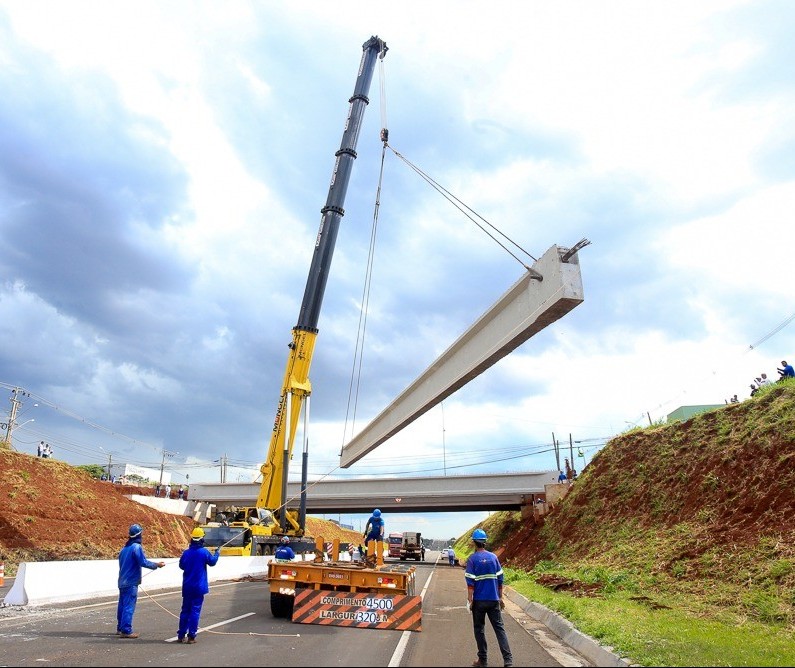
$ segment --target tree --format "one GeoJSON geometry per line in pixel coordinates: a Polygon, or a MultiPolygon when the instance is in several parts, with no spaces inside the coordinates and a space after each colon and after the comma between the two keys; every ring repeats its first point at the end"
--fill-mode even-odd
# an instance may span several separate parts
{"type": "Polygon", "coordinates": [[[88,473],[92,478],[99,479],[106,473],[105,469],[102,465],[96,464],[87,464],[83,465],[79,465],[75,467],[88,473]]]}

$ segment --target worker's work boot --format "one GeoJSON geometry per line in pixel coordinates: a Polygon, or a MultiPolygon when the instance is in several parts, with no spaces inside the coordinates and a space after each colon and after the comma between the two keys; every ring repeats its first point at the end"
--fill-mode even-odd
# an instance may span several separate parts
{"type": "Polygon", "coordinates": [[[118,636],[123,639],[135,639],[139,638],[139,634],[135,633],[122,633],[118,636]]]}

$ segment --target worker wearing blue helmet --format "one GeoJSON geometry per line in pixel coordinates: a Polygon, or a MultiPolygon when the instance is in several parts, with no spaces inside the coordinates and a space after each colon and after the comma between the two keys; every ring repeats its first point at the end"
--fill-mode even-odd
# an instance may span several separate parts
{"type": "Polygon", "coordinates": [[[385,525],[380,509],[375,509],[366,524],[364,533],[365,545],[366,545],[372,540],[382,542],[384,535],[385,525]]]}
{"type": "Polygon", "coordinates": [[[473,666],[488,666],[487,644],[485,630],[485,621],[487,616],[497,638],[504,666],[512,666],[512,655],[502,618],[501,611],[504,607],[503,596],[503,573],[498,557],[485,549],[487,535],[485,531],[479,528],[472,533],[472,540],[476,549],[467,560],[465,573],[468,595],[468,602],[473,618],[473,628],[477,646],[477,658],[473,666]]]}
{"type": "Polygon", "coordinates": [[[138,634],[133,632],[133,618],[137,601],[138,587],[142,581],[142,567],[154,570],[165,566],[165,561],[151,562],[145,556],[142,545],[142,536],[143,528],[138,524],[132,524],[129,529],[127,542],[120,552],[118,559],[119,563],[119,573],[118,580],[119,598],[117,608],[117,635],[126,639],[139,638],[138,634]]]}

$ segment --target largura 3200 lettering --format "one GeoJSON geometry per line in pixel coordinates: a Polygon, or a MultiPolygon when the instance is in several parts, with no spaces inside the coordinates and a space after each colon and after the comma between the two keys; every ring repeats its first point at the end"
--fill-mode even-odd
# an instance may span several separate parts
{"type": "Polygon", "coordinates": [[[388,621],[388,617],[374,612],[362,611],[341,611],[321,610],[319,614],[319,618],[324,619],[349,620],[359,623],[380,623],[388,621]]]}

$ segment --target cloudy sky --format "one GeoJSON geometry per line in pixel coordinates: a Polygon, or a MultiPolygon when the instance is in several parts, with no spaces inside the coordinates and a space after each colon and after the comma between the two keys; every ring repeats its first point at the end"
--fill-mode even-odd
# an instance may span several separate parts
{"type": "MultiPolygon", "coordinates": [[[[788,2],[404,2],[400,7],[370,2],[49,2],[0,0],[0,390],[24,389],[13,447],[30,454],[43,439],[68,463],[166,465],[176,482],[219,481],[219,459],[228,458],[227,481],[251,480],[265,458],[284,368],[364,42],[375,34],[390,48],[374,78],[321,315],[312,371],[310,466],[312,477],[442,475],[555,469],[552,439],[581,441],[585,464],[612,435],[662,418],[681,405],[721,404],[734,394],[746,399],[753,378],[795,357],[793,277],[795,186],[795,5],[788,2]],[[519,278],[523,267],[390,151],[385,157],[358,393],[350,395],[379,179],[381,126],[388,127],[391,147],[537,258],[551,246],[593,242],[579,253],[586,301],[351,468],[338,469],[341,445],[377,414],[519,278]]],[[[389,530],[420,529],[428,536],[451,537],[473,525],[482,514],[392,517],[389,530]]],[[[365,518],[341,517],[356,526],[365,518]]]]}

